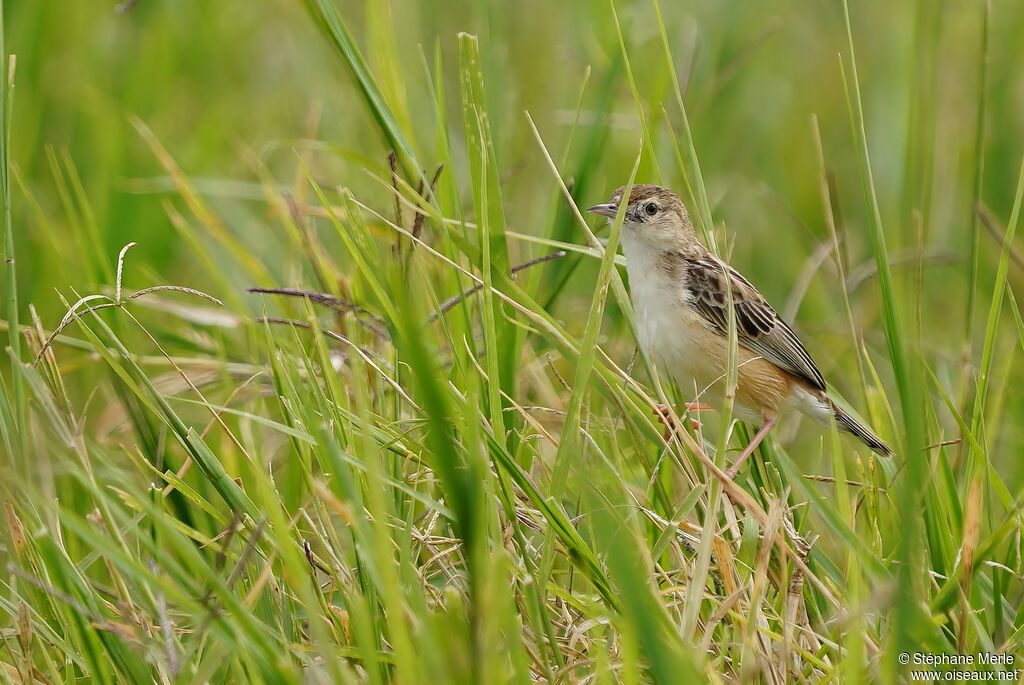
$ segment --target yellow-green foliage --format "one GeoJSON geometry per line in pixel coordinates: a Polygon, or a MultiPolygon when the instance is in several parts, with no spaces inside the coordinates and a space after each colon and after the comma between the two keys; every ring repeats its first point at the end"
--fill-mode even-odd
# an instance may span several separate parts
{"type": "Polygon", "coordinates": [[[0,113],[5,355],[0,404],[0,683],[667,682],[893,682],[911,676],[900,653],[1023,655],[1021,508],[1024,503],[1024,378],[1019,363],[1024,327],[1017,301],[1024,270],[1018,221],[1024,189],[1024,105],[1020,90],[1024,5],[1016,0],[767,2],[352,0],[0,2],[4,84],[0,113]],[[893,459],[876,457],[855,442],[788,417],[733,483],[721,474],[747,433],[710,413],[665,444],[653,405],[683,399],[638,356],[618,240],[621,218],[605,237],[578,212],[631,181],[664,183],[680,191],[704,237],[792,320],[835,390],[896,448],[893,459]]]}

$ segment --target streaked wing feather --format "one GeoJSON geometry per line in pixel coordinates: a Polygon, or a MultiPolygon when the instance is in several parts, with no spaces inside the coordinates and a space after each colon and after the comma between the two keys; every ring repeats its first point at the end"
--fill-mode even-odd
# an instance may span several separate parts
{"type": "Polygon", "coordinates": [[[696,308],[711,328],[723,336],[727,334],[727,306],[728,296],[725,278],[728,273],[734,307],[738,344],[799,377],[817,390],[825,390],[824,380],[812,359],[795,333],[748,280],[736,271],[712,256],[688,259],[687,280],[686,286],[696,308]]]}

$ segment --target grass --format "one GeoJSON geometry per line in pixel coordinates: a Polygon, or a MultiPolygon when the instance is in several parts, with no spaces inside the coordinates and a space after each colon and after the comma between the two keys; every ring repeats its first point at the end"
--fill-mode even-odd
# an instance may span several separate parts
{"type": "MultiPolygon", "coordinates": [[[[1024,196],[1024,129],[1013,87],[1024,10],[1009,1],[752,5],[730,12],[709,3],[425,3],[397,0],[355,6],[330,1],[171,7],[143,0],[120,8],[0,3],[4,84],[0,115],[8,365],[1,377],[0,682],[767,682],[897,682],[911,678],[900,653],[1024,655],[1022,411],[1019,217],[1024,196]],[[666,442],[652,407],[682,397],[635,349],[635,328],[618,244],[621,217],[602,240],[578,209],[606,199],[616,186],[656,180],[680,190],[708,243],[787,310],[833,386],[897,450],[881,459],[846,437],[787,418],[733,482],[722,473],[746,438],[745,428],[712,413],[666,442]]],[[[1017,666],[995,663],[975,668],[1005,675],[1017,666]]]]}

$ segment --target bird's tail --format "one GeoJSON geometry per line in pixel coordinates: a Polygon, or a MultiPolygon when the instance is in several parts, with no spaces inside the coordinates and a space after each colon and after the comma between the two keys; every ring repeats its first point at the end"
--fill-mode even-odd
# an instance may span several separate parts
{"type": "Polygon", "coordinates": [[[832,406],[835,419],[840,428],[857,437],[875,452],[883,456],[892,456],[892,451],[890,447],[870,429],[863,425],[852,415],[833,401],[832,406]]]}

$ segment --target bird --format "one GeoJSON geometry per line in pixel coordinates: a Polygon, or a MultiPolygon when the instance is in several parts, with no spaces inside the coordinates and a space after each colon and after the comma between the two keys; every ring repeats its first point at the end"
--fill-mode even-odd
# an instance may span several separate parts
{"type": "MultiPolygon", "coordinates": [[[[704,246],[697,237],[683,201],[670,189],[654,184],[634,184],[625,200],[625,187],[618,188],[608,202],[589,207],[587,211],[614,220],[622,203],[626,203],[620,241],[625,258],[639,345],[654,364],[674,378],[681,392],[694,399],[685,406],[691,412],[721,406],[725,397],[729,350],[728,321],[730,301],[733,310],[737,345],[736,381],[733,416],[760,428],[726,473],[731,479],[777,423],[781,413],[794,409],[827,427],[833,420],[842,431],[850,433],[879,455],[892,455],[890,447],[877,435],[834,401],[829,394],[824,377],[794,330],[746,278],[704,246]]],[[[667,418],[667,406],[658,409],[667,418]]]]}

